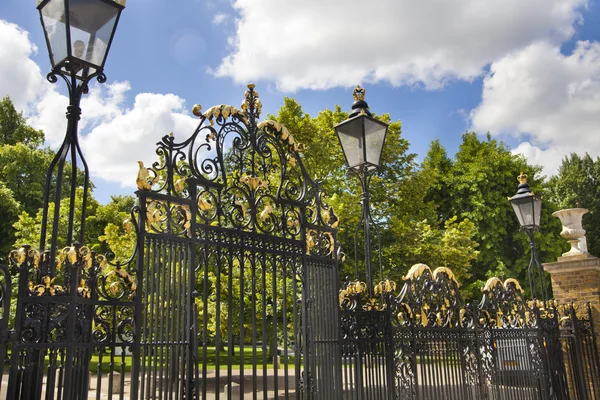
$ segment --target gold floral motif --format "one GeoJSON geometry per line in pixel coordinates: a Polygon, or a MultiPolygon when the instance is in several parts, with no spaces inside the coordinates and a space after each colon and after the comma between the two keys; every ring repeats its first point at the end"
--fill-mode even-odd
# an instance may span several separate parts
{"type": "Polygon", "coordinates": [[[220,104],[212,107],[207,110],[203,115],[209,122],[211,126],[215,125],[213,119],[217,119],[220,117],[226,119],[233,115],[237,116],[247,123],[247,121],[245,117],[240,110],[233,106],[224,104],[220,104]]]}
{"type": "Polygon", "coordinates": [[[390,293],[396,290],[396,284],[395,282],[388,279],[385,279],[387,280],[381,282],[376,286],[375,287],[374,293],[376,294],[383,293],[381,294],[390,293]]]}
{"type": "Polygon", "coordinates": [[[40,253],[36,250],[29,247],[31,246],[23,246],[16,250],[12,250],[9,254],[9,258],[15,263],[19,266],[25,263],[29,260],[33,265],[36,270],[39,266],[41,257],[40,253]]]}
{"type": "Polygon", "coordinates": [[[273,212],[273,208],[270,204],[266,204],[266,205],[264,209],[260,214],[259,217],[262,222],[266,221],[273,212]]]}
{"type": "Polygon", "coordinates": [[[155,223],[160,222],[163,217],[163,212],[159,206],[162,206],[162,203],[156,200],[151,200],[153,201],[148,201],[146,209],[146,223],[147,229],[150,229],[152,224],[155,223]]]}
{"type": "Polygon", "coordinates": [[[80,284],[77,290],[81,297],[86,298],[91,298],[91,291],[87,284],[87,283],[84,279],[80,279],[80,284]]]}
{"type": "Polygon", "coordinates": [[[192,108],[192,114],[198,117],[202,117],[203,115],[201,111],[202,110],[202,106],[199,104],[195,104],[192,108]]]}
{"type": "Polygon", "coordinates": [[[132,221],[129,219],[125,219],[122,225],[124,230],[127,234],[131,233],[134,227],[132,221]]]}
{"type": "Polygon", "coordinates": [[[369,298],[364,306],[363,304],[363,310],[368,311],[374,310],[377,311],[382,311],[386,309],[386,305],[387,304],[378,302],[378,300],[374,298],[370,298],[370,300],[369,298]]]}
{"type": "Polygon", "coordinates": [[[159,175],[157,170],[153,168],[145,168],[143,161],[138,161],[139,168],[138,173],[136,180],[136,183],[139,190],[147,191],[151,190],[153,185],[159,181],[159,175]],[[154,176],[150,177],[150,171],[153,171],[154,176]]]}
{"type": "Polygon", "coordinates": [[[256,115],[260,115],[262,111],[262,103],[259,97],[258,92],[254,90],[255,86],[253,83],[249,83],[247,86],[249,90],[245,92],[245,96],[241,106],[242,111],[247,112],[253,105],[256,115]],[[251,93],[255,94],[254,95],[254,101],[251,100],[251,93]]]}
{"type": "Polygon", "coordinates": [[[450,280],[456,283],[457,287],[460,286],[460,285],[453,272],[449,268],[445,267],[439,267],[434,270],[433,274],[432,274],[434,279],[437,279],[438,274],[443,273],[447,275],[450,280]]]}
{"type": "Polygon", "coordinates": [[[431,275],[431,271],[430,267],[425,264],[420,263],[412,266],[411,268],[403,279],[404,280],[412,280],[416,279],[422,275],[425,271],[429,271],[431,275]]]}
{"type": "Polygon", "coordinates": [[[174,185],[176,191],[179,192],[183,192],[183,191],[185,188],[186,184],[186,180],[183,178],[181,178],[176,181],[174,185]]]}
{"type": "Polygon", "coordinates": [[[288,217],[287,221],[287,225],[291,230],[299,225],[299,220],[296,218],[292,217],[288,217]]]}
{"type": "Polygon", "coordinates": [[[244,175],[240,178],[239,182],[244,184],[248,186],[251,190],[255,191],[260,188],[268,188],[268,180],[264,180],[258,177],[250,175],[244,175]]]}
{"type": "Polygon", "coordinates": [[[311,229],[306,232],[306,242],[307,248],[306,252],[310,254],[311,249],[316,245],[316,239],[317,233],[316,231],[311,229]]]}
{"type": "Polygon", "coordinates": [[[523,291],[523,290],[520,284],[516,279],[512,278],[509,278],[504,281],[503,285],[505,289],[508,289],[508,285],[511,283],[515,285],[515,287],[518,291],[522,293],[523,291]]]}
{"type": "Polygon", "coordinates": [[[299,148],[304,150],[304,145],[295,142],[294,138],[289,131],[287,127],[280,123],[276,121],[270,120],[261,121],[257,126],[258,129],[264,129],[268,128],[278,133],[282,140],[287,140],[289,144],[293,146],[292,149],[297,151],[299,150],[295,150],[299,148]]]}
{"type": "Polygon", "coordinates": [[[247,212],[247,210],[245,204],[244,199],[239,197],[236,197],[236,199],[233,203],[241,209],[243,218],[246,218],[247,212]]]}
{"type": "Polygon", "coordinates": [[[488,279],[482,290],[484,292],[489,292],[495,287],[498,285],[502,286],[502,282],[499,278],[495,277],[493,277],[488,279]]]}
{"type": "Polygon", "coordinates": [[[33,285],[30,282],[30,289],[38,296],[48,295],[53,296],[63,293],[64,291],[63,287],[59,285],[53,285],[54,280],[55,282],[56,277],[45,276],[42,278],[43,284],[33,285]]]}
{"type": "Polygon", "coordinates": [[[198,200],[198,206],[201,211],[206,211],[210,210],[213,206],[211,202],[210,201],[203,198],[204,197],[199,197],[198,200]]]}

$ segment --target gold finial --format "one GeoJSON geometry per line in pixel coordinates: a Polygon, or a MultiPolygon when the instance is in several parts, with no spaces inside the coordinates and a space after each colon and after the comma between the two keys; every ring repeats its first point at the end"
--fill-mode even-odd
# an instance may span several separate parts
{"type": "Polygon", "coordinates": [[[248,89],[253,90],[255,88],[255,84],[251,83],[250,83],[247,85],[248,89]]]}
{"type": "Polygon", "coordinates": [[[522,184],[527,183],[528,176],[521,171],[521,172],[517,179],[518,179],[519,183],[522,184]]]}
{"type": "Polygon", "coordinates": [[[202,111],[202,106],[199,104],[195,104],[192,109],[193,116],[194,115],[200,117],[204,116],[203,115],[201,111],[202,111]]]}
{"type": "Polygon", "coordinates": [[[360,85],[357,85],[353,92],[353,96],[355,101],[363,100],[364,102],[365,94],[365,89],[360,87],[360,85]]]}

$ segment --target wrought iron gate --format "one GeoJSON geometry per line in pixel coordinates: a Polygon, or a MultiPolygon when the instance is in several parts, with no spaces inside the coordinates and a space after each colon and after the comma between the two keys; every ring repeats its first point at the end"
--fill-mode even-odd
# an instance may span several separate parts
{"type": "Polygon", "coordinates": [[[11,284],[8,268],[0,267],[0,356],[10,351],[11,361],[8,388],[0,387],[9,399],[161,399],[278,398],[335,399],[341,384],[338,328],[337,289],[339,284],[334,210],[327,206],[319,183],[311,180],[301,160],[302,147],[285,127],[274,121],[257,122],[262,106],[253,85],[249,85],[241,110],[223,104],[203,112],[196,105],[193,113],[201,118],[197,130],[183,142],[177,144],[172,134],[163,138],[156,150],[160,160],[147,169],[141,162],[138,177],[138,203],[127,226],[137,232],[136,252],[129,260],[119,263],[78,244],[62,249],[56,260],[27,246],[11,253],[10,258],[18,289],[14,330],[8,330],[11,284]]]}
{"type": "Polygon", "coordinates": [[[322,202],[323,193],[318,183],[310,179],[300,157],[302,149],[285,127],[274,121],[258,122],[261,104],[253,85],[249,85],[241,110],[225,105],[215,106],[202,113],[199,106],[194,107],[195,114],[201,118],[198,129],[182,143],[176,143],[172,135],[164,137],[156,150],[161,159],[150,168],[141,168],[138,193],[141,213],[139,243],[138,274],[141,284],[136,301],[141,312],[136,326],[140,355],[133,372],[141,380],[132,387],[140,398],[169,398],[166,393],[176,393],[175,398],[241,398],[249,392],[256,398],[334,398],[339,376],[336,293],[338,280],[333,210],[322,202]]]}

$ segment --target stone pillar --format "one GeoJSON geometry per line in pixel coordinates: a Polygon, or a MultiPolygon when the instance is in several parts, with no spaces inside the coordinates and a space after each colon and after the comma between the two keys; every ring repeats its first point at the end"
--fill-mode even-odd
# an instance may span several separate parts
{"type": "Polygon", "coordinates": [[[556,212],[552,215],[560,218],[564,226],[561,235],[570,242],[572,246],[571,250],[558,258],[557,262],[543,264],[545,270],[551,274],[551,278],[554,298],[562,304],[573,303],[578,307],[578,314],[586,313],[586,303],[591,303],[595,330],[596,334],[600,333],[600,259],[587,253],[585,246],[583,252],[578,244],[585,236],[585,232],[581,226],[581,218],[588,211],[584,209],[569,209],[556,212]]]}

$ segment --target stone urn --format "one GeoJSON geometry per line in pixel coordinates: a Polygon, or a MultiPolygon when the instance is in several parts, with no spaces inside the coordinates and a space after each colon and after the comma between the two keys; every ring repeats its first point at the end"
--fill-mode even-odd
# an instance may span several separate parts
{"type": "Polygon", "coordinates": [[[563,256],[572,256],[584,254],[586,253],[579,248],[579,243],[580,239],[585,237],[585,231],[582,226],[582,218],[584,214],[588,213],[589,209],[579,208],[574,208],[570,209],[566,209],[557,211],[552,214],[552,216],[559,218],[562,224],[561,236],[571,243],[571,248],[567,253],[563,253],[563,256]]]}

